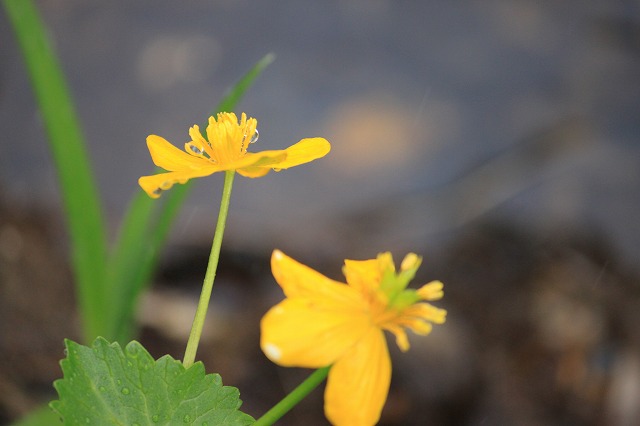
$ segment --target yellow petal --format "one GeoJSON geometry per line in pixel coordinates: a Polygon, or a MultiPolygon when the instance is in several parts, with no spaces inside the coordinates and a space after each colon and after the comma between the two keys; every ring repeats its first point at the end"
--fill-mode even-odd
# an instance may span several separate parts
{"type": "Polygon", "coordinates": [[[268,311],[261,321],[261,348],[268,358],[279,365],[315,368],[326,366],[332,363],[366,334],[371,327],[371,323],[367,315],[357,312],[347,303],[324,297],[314,298],[294,298],[285,300],[268,311]]]}
{"type": "Polygon", "coordinates": [[[353,306],[359,306],[362,310],[366,309],[366,304],[359,293],[345,284],[335,281],[304,265],[294,260],[278,250],[274,250],[271,260],[271,266],[274,277],[283,290],[287,297],[326,297],[340,301],[353,306]]]}
{"type": "Polygon", "coordinates": [[[343,268],[343,272],[349,285],[365,295],[370,293],[379,287],[382,276],[379,268],[377,259],[371,259],[362,261],[354,260],[345,260],[343,268]]]}
{"type": "Polygon", "coordinates": [[[285,150],[272,150],[268,151],[264,151],[257,153],[248,153],[244,156],[237,159],[229,163],[226,163],[230,169],[244,169],[250,167],[255,167],[268,166],[276,163],[286,156],[285,150]]]}
{"type": "Polygon", "coordinates": [[[284,150],[287,154],[286,158],[274,167],[274,170],[278,171],[282,169],[285,169],[307,163],[322,157],[329,153],[331,148],[329,143],[326,139],[317,137],[318,138],[308,138],[304,139],[284,150]]]}
{"type": "Polygon", "coordinates": [[[262,177],[268,174],[271,168],[267,167],[246,167],[241,169],[237,169],[237,172],[241,175],[245,177],[252,178],[257,178],[262,177]]]}
{"type": "Polygon", "coordinates": [[[330,370],[325,392],[325,415],[334,426],[369,426],[377,424],[388,393],[391,377],[391,363],[385,338],[381,330],[373,327],[361,340],[341,357],[337,361],[330,370]]]}
{"type": "Polygon", "coordinates": [[[207,166],[196,170],[182,171],[162,173],[155,175],[139,177],[138,183],[149,196],[153,198],[158,198],[162,192],[168,190],[176,183],[184,184],[190,179],[209,175],[225,169],[214,165],[207,166]]]}
{"type": "Polygon", "coordinates": [[[284,150],[275,150],[271,151],[264,151],[256,153],[246,153],[242,160],[237,161],[247,165],[240,167],[234,167],[237,169],[238,173],[246,177],[255,178],[265,176],[273,167],[273,165],[278,164],[285,159],[287,155],[284,150]]]}
{"type": "Polygon", "coordinates": [[[207,159],[191,155],[175,147],[165,139],[156,135],[151,135],[147,137],[147,145],[153,161],[157,166],[169,171],[184,171],[197,169],[203,167],[207,167],[213,164],[207,159]]]}

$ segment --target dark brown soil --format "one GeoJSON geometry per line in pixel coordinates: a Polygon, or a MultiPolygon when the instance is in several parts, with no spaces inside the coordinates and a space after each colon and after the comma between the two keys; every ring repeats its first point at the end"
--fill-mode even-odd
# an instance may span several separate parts
{"type": "MultiPolygon", "coordinates": [[[[478,224],[464,229],[438,258],[426,259],[415,284],[438,278],[445,282],[445,298],[439,305],[449,310],[448,322],[425,338],[411,337],[412,350],[402,355],[389,339],[395,366],[392,387],[381,425],[632,425],[639,420],[640,364],[640,288],[636,274],[621,269],[603,242],[564,232],[536,239],[506,225],[478,224]]],[[[78,326],[70,274],[59,222],[41,211],[21,210],[0,204],[0,359],[0,424],[6,424],[41,403],[56,397],[50,383],[60,376],[58,361],[63,355],[63,337],[78,338],[78,326]]],[[[199,353],[209,372],[221,372],[225,384],[240,387],[245,410],[258,417],[306,376],[305,370],[276,368],[258,351],[259,319],[268,308],[282,297],[268,270],[268,257],[230,251],[223,253],[208,325],[199,353]]],[[[181,306],[194,307],[209,247],[170,248],[142,310],[140,339],[155,357],[168,353],[180,359],[186,338],[180,325],[186,322],[181,306]]],[[[282,425],[323,425],[322,392],[318,391],[281,421],[282,425]]],[[[335,259],[317,259],[328,274],[338,271],[335,259]]]]}

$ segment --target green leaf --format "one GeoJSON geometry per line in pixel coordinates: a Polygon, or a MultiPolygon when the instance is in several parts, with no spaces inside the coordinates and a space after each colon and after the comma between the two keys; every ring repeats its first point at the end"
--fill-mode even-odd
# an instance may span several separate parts
{"type": "MultiPolygon", "coordinates": [[[[112,316],[114,330],[107,335],[121,342],[129,340],[133,334],[132,317],[139,296],[150,280],[152,274],[156,267],[161,249],[165,242],[174,220],[190,191],[192,182],[182,185],[176,185],[158,200],[151,199],[142,189],[134,197],[123,220],[118,237],[108,264],[106,288],[111,292],[109,299],[112,316]]],[[[276,55],[269,53],[262,58],[228,91],[213,113],[233,110],[244,94],[252,85],[255,80],[274,59],[276,55]]],[[[206,122],[201,128],[206,129],[206,122]]]]}
{"type": "Polygon", "coordinates": [[[12,426],[47,426],[58,425],[60,424],[59,415],[52,411],[50,407],[46,405],[41,405],[28,414],[22,418],[13,423],[12,422],[12,426]]]}
{"type": "Polygon", "coordinates": [[[107,313],[103,303],[105,297],[104,276],[107,250],[105,228],[100,199],[84,140],[71,95],[67,87],[62,70],[47,36],[44,25],[33,3],[28,0],[4,0],[4,5],[25,61],[36,99],[40,108],[57,172],[72,244],[72,263],[76,280],[85,338],[91,340],[105,331],[103,327],[107,313]]]}
{"type": "Polygon", "coordinates": [[[156,361],[137,341],[130,342],[123,351],[117,343],[110,343],[99,337],[90,348],[69,340],[65,341],[67,356],[61,363],[64,378],[53,383],[60,399],[51,403],[51,407],[64,419],[64,424],[119,425],[133,426],[181,424],[210,425],[251,425],[256,421],[250,416],[238,410],[240,406],[239,391],[235,388],[223,385],[219,374],[205,374],[204,366],[200,361],[187,369],[178,361],[167,355],[156,361]]]}

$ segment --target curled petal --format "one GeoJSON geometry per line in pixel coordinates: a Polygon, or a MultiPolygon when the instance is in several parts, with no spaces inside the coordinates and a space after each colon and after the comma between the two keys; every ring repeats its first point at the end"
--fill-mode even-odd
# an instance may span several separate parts
{"type": "Polygon", "coordinates": [[[165,139],[156,135],[151,135],[147,137],[147,145],[153,161],[157,166],[169,171],[186,171],[212,166],[212,163],[207,159],[191,155],[175,147],[165,139]]]}
{"type": "Polygon", "coordinates": [[[241,162],[247,166],[233,167],[237,169],[238,173],[246,177],[255,178],[264,176],[276,165],[285,160],[287,155],[285,150],[274,150],[270,151],[264,151],[256,153],[246,153],[244,157],[235,163],[236,164],[241,162]]]}
{"type": "Polygon", "coordinates": [[[329,153],[331,147],[329,143],[326,139],[317,137],[304,139],[284,150],[287,154],[286,158],[275,166],[272,168],[277,171],[304,164],[323,157],[329,153]]]}
{"type": "Polygon", "coordinates": [[[332,424],[339,426],[370,426],[377,423],[388,394],[391,377],[391,363],[386,342],[383,333],[378,329],[372,328],[360,341],[346,352],[332,367],[329,374],[325,392],[325,414],[332,424]]]}
{"type": "MultiPolygon", "coordinates": [[[[217,172],[245,168],[250,168],[254,165],[271,164],[280,160],[286,155],[283,151],[266,151],[256,154],[246,156],[228,164],[223,164],[219,165],[203,157],[199,157],[195,155],[190,155],[174,147],[165,140],[167,146],[163,146],[155,152],[170,152],[171,147],[174,151],[170,154],[180,153],[176,157],[172,157],[173,161],[177,159],[190,166],[173,172],[141,177],[138,182],[148,195],[153,198],[158,198],[162,192],[172,187],[176,183],[184,184],[191,178],[207,176],[217,172]],[[188,160],[184,160],[185,156],[188,160]]],[[[166,161],[164,164],[169,165],[166,161]]]]}
{"type": "Polygon", "coordinates": [[[252,178],[257,178],[265,176],[272,169],[268,167],[246,167],[241,169],[237,169],[237,172],[241,175],[245,177],[252,178]]]}
{"type": "Polygon", "coordinates": [[[255,167],[260,167],[276,163],[286,156],[283,150],[274,150],[272,151],[264,151],[257,153],[250,153],[230,163],[224,163],[227,170],[242,170],[255,167]]]}
{"type": "Polygon", "coordinates": [[[371,327],[368,317],[353,312],[349,305],[327,298],[296,298],[285,300],[268,311],[261,321],[261,347],[266,356],[279,365],[315,368],[326,366],[336,361],[346,350],[354,345],[371,327]]]}
{"type": "Polygon", "coordinates": [[[209,163],[208,167],[195,170],[181,171],[157,174],[158,175],[144,176],[138,179],[138,183],[147,194],[153,198],[158,198],[162,192],[167,190],[177,183],[182,184],[186,183],[189,179],[210,175],[218,171],[224,170],[224,168],[213,165],[209,163]]]}

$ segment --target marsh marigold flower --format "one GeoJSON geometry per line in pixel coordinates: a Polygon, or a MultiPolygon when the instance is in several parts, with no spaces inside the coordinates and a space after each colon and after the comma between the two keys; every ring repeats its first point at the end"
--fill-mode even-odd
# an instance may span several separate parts
{"type": "Polygon", "coordinates": [[[347,284],[332,280],[276,250],[271,257],[272,273],[284,292],[286,299],[268,311],[261,321],[261,348],[270,360],[282,366],[316,368],[332,365],[325,390],[325,414],[334,425],[347,426],[372,425],[378,421],[389,390],[391,375],[391,362],[383,330],[392,332],[401,351],[407,351],[409,347],[406,328],[422,336],[431,332],[431,323],[443,324],[447,312],[424,302],[437,300],[443,297],[443,284],[438,281],[431,282],[416,290],[406,288],[421,263],[421,258],[412,253],[406,256],[397,273],[390,253],[379,254],[376,259],[360,261],[346,260],[343,269],[347,284]]]}
{"type": "Polygon", "coordinates": [[[157,198],[164,191],[172,187],[176,183],[185,184],[189,179],[211,175],[216,172],[234,170],[244,176],[254,178],[265,176],[271,169],[277,171],[306,163],[325,156],[330,150],[330,143],[322,138],[312,138],[304,139],[284,150],[274,150],[252,153],[247,151],[248,146],[257,140],[257,119],[247,117],[243,112],[239,121],[235,113],[219,113],[216,117],[210,117],[206,131],[207,139],[202,136],[199,126],[195,125],[189,129],[190,141],[186,143],[184,152],[177,148],[160,136],[154,135],[147,136],[147,145],[154,163],[169,172],[139,178],[139,184],[151,198],[157,198]]]}

